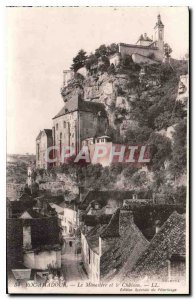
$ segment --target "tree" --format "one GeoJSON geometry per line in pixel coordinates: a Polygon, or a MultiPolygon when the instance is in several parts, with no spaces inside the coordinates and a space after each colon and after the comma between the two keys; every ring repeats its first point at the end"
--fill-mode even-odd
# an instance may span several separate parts
{"type": "Polygon", "coordinates": [[[126,131],[125,138],[125,142],[128,143],[135,144],[139,144],[147,142],[149,138],[151,133],[152,133],[152,129],[146,126],[142,126],[144,127],[130,128],[126,131]]]}
{"type": "Polygon", "coordinates": [[[171,141],[169,138],[162,135],[158,133],[153,132],[150,136],[149,140],[150,158],[150,163],[152,170],[160,170],[162,167],[164,170],[164,165],[165,161],[170,159],[171,157],[171,141]]]}
{"type": "Polygon", "coordinates": [[[109,58],[105,55],[100,57],[102,58],[101,59],[98,65],[98,70],[101,72],[106,72],[108,69],[110,65],[109,58]]]}
{"type": "Polygon", "coordinates": [[[173,144],[172,157],[171,161],[170,168],[171,171],[174,176],[178,177],[184,173],[185,172],[186,172],[187,152],[187,139],[186,141],[187,127],[186,121],[185,119],[181,121],[175,126],[175,130],[173,134],[173,144]]]}
{"type": "Polygon", "coordinates": [[[163,113],[162,113],[156,118],[154,124],[155,122],[155,128],[157,128],[159,130],[163,129],[167,129],[171,124],[172,122],[171,117],[172,119],[172,113],[167,111],[163,113]]]}
{"type": "Polygon", "coordinates": [[[118,44],[114,43],[110,44],[107,48],[109,50],[107,50],[109,55],[113,55],[119,51],[119,49],[118,44]]]}
{"type": "Polygon", "coordinates": [[[171,57],[172,49],[167,42],[166,44],[165,42],[164,47],[164,52],[165,58],[170,58],[171,57]]]}
{"type": "Polygon", "coordinates": [[[97,65],[98,63],[98,59],[96,55],[91,53],[88,57],[85,63],[86,69],[89,70],[90,70],[93,65],[97,65]]]}
{"type": "Polygon", "coordinates": [[[97,58],[99,58],[103,56],[108,56],[109,55],[107,46],[104,44],[103,43],[100,47],[95,50],[95,54],[97,58]]]}
{"type": "Polygon", "coordinates": [[[87,57],[86,53],[82,48],[78,53],[73,59],[73,63],[71,67],[71,69],[75,71],[75,72],[79,69],[83,67],[84,67],[87,57]]]}

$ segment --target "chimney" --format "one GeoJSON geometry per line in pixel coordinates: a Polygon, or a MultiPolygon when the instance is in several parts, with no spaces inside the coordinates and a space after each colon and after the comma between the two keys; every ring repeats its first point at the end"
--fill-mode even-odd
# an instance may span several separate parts
{"type": "Polygon", "coordinates": [[[161,227],[161,223],[160,220],[156,220],[155,223],[155,233],[158,233],[159,232],[161,227]]]}
{"type": "Polygon", "coordinates": [[[99,203],[95,203],[95,210],[101,209],[100,208],[99,203]]]}
{"type": "Polygon", "coordinates": [[[126,232],[126,229],[134,222],[133,213],[132,211],[123,209],[120,209],[119,222],[119,229],[120,235],[126,232]]]}

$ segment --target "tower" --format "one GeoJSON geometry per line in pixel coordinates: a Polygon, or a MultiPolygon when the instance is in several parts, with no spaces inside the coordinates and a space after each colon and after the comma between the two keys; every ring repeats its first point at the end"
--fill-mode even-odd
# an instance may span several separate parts
{"type": "Polygon", "coordinates": [[[156,45],[163,54],[164,40],[164,26],[161,20],[161,18],[160,13],[157,17],[157,21],[155,26],[154,29],[155,33],[155,37],[156,45]]]}

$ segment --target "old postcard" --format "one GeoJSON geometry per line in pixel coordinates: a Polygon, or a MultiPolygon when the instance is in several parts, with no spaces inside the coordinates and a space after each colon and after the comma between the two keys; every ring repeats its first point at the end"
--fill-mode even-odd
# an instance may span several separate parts
{"type": "Polygon", "coordinates": [[[188,185],[189,105],[189,9],[185,7],[8,7],[7,12],[6,38],[7,42],[7,211],[7,292],[11,294],[139,294],[172,295],[189,294],[189,189],[188,185]]]}

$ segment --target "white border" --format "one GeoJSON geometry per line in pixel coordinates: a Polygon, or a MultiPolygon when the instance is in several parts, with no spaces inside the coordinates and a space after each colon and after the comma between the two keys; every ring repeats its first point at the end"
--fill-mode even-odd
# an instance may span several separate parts
{"type": "MultiPolygon", "coordinates": [[[[0,0],[0,36],[1,44],[0,53],[0,63],[1,67],[0,80],[1,103],[0,110],[0,136],[1,140],[0,157],[0,185],[1,189],[0,216],[1,233],[0,260],[0,295],[1,299],[7,299],[8,295],[6,295],[6,248],[5,244],[6,236],[6,213],[5,196],[6,198],[5,186],[6,170],[5,172],[6,144],[6,121],[5,117],[6,105],[5,70],[5,27],[5,13],[6,15],[5,7],[8,6],[171,6],[189,6],[193,10],[195,6],[195,1],[173,0],[162,0],[156,1],[152,0],[148,1],[140,0],[130,0],[132,1],[124,0],[98,0],[100,1],[92,0],[90,1],[84,0],[35,0],[0,0]]],[[[191,203],[190,208],[193,208],[193,212],[191,212],[191,216],[195,216],[194,205],[192,207],[193,199],[191,194],[191,203]]],[[[193,135],[195,131],[193,116],[192,119],[191,130],[193,135]]],[[[194,114],[194,104],[192,108],[192,94],[191,97],[191,101],[192,117],[194,114]]],[[[191,90],[193,89],[194,81],[194,77],[191,83],[191,90]]],[[[191,286],[193,290],[194,283],[193,276],[192,279],[191,286]]],[[[193,40],[191,40],[191,53],[193,48],[193,40]]],[[[192,217],[191,224],[191,228],[193,228],[193,217],[192,217]]],[[[195,238],[193,230],[191,238],[195,238]]],[[[195,182],[192,180],[192,186],[195,186],[195,182]]],[[[136,300],[145,296],[136,297],[136,300]]],[[[191,72],[193,72],[194,65],[191,68],[191,72]]],[[[167,299],[173,299],[172,297],[168,296],[167,299]]],[[[190,143],[194,146],[194,140],[190,143]]],[[[193,273],[194,264],[191,267],[193,273]]],[[[55,295],[50,298],[56,299],[55,295]]],[[[194,161],[192,161],[193,169],[194,167],[194,161]]],[[[190,254],[194,254],[192,250],[190,254]]],[[[80,296],[70,297],[75,298],[80,296]]],[[[105,298],[102,295],[101,298],[105,298]]],[[[192,33],[194,28],[192,28],[192,33]]],[[[193,12],[192,10],[191,17],[193,12]]],[[[36,297],[40,298],[41,296],[36,297]]]]}

